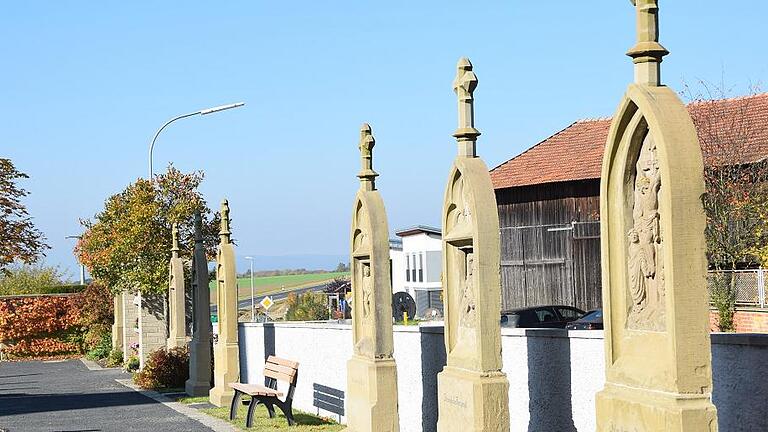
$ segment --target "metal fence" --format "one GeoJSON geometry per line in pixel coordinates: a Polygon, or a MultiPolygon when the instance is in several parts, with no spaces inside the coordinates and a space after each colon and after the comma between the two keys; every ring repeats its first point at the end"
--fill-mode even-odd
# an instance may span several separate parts
{"type": "Polygon", "coordinates": [[[728,281],[733,284],[736,292],[736,304],[739,306],[753,306],[765,308],[768,303],[766,297],[766,278],[768,270],[764,269],[759,269],[755,270],[717,271],[709,271],[707,280],[708,288],[711,294],[717,276],[726,277],[728,281]]]}

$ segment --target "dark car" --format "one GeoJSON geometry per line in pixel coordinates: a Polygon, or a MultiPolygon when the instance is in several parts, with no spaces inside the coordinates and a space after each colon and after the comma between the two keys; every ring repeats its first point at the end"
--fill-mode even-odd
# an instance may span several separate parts
{"type": "Polygon", "coordinates": [[[535,306],[537,307],[519,308],[501,312],[501,326],[509,328],[565,328],[566,324],[583,316],[585,312],[577,308],[568,306],[535,306]]]}
{"type": "Polygon", "coordinates": [[[597,309],[589,312],[578,320],[568,323],[565,328],[568,330],[603,330],[603,316],[602,309],[597,309]]]}

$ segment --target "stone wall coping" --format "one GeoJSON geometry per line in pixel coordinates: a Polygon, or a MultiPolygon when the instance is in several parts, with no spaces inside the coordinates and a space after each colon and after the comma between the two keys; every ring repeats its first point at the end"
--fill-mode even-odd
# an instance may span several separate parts
{"type": "MultiPolygon", "coordinates": [[[[502,337],[532,337],[555,338],[584,339],[604,339],[604,332],[600,330],[579,330],[545,329],[501,328],[502,337]]],[[[312,328],[330,330],[351,330],[351,324],[346,322],[320,321],[305,322],[301,321],[288,321],[286,322],[259,323],[251,322],[240,322],[238,326],[247,327],[265,327],[263,326],[286,328],[312,328]]],[[[711,333],[711,344],[730,345],[742,345],[763,347],[768,345],[768,334],[756,333],[711,333]]],[[[419,333],[440,334],[444,333],[443,323],[437,321],[417,326],[411,326],[395,325],[393,331],[399,333],[419,333]]]]}

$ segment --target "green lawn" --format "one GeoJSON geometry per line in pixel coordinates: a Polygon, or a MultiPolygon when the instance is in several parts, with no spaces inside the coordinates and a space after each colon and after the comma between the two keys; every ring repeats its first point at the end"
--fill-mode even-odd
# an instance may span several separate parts
{"type": "MultiPolygon", "coordinates": [[[[328,273],[322,273],[291,275],[256,277],[254,279],[254,285],[257,296],[262,296],[282,291],[283,288],[287,291],[314,285],[326,282],[338,277],[348,277],[349,272],[332,272],[328,273]]],[[[238,278],[239,298],[250,298],[250,278],[238,278]]],[[[212,302],[216,302],[216,284],[214,280],[210,285],[212,302]]]]}
{"type": "MultiPolygon", "coordinates": [[[[339,431],[344,427],[331,419],[320,417],[293,409],[294,417],[298,424],[297,426],[289,427],[285,418],[277,407],[276,409],[277,415],[274,419],[270,419],[266,409],[263,405],[259,405],[255,411],[253,424],[251,428],[245,429],[245,418],[247,411],[247,406],[240,405],[236,420],[233,423],[242,430],[257,431],[288,432],[334,432],[339,431]]],[[[218,408],[201,409],[202,412],[217,418],[229,421],[229,407],[222,407],[218,408]]],[[[208,397],[180,398],[178,401],[185,404],[208,402],[208,397]]]]}

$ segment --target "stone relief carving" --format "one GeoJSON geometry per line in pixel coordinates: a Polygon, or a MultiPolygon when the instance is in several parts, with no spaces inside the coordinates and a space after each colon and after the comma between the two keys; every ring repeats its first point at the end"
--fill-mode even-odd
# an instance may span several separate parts
{"type": "Polygon", "coordinates": [[[476,308],[473,282],[475,266],[474,259],[474,254],[471,252],[466,253],[465,266],[465,278],[463,292],[460,304],[460,313],[459,326],[466,328],[475,328],[476,320],[476,308]]]}
{"type": "Polygon", "coordinates": [[[364,356],[374,356],[374,350],[373,337],[375,330],[372,318],[373,298],[373,283],[371,275],[370,262],[358,262],[356,278],[360,287],[359,291],[354,293],[353,303],[354,307],[353,312],[353,319],[355,323],[356,334],[355,353],[364,356]]]}
{"type": "Polygon", "coordinates": [[[372,298],[373,290],[372,281],[369,264],[363,264],[362,287],[362,316],[365,321],[369,321],[371,314],[372,302],[372,298]]]}
{"type": "Polygon", "coordinates": [[[629,328],[638,330],[665,331],[665,297],[663,263],[663,240],[660,226],[659,197],[661,181],[656,145],[651,134],[646,133],[635,168],[632,215],[632,227],[628,232],[628,253],[629,295],[631,302],[627,323],[629,328]]]}

